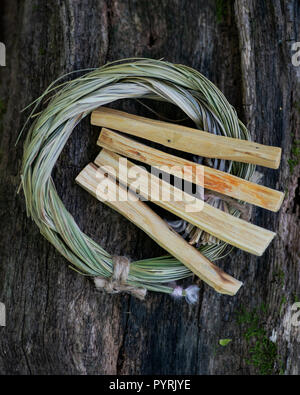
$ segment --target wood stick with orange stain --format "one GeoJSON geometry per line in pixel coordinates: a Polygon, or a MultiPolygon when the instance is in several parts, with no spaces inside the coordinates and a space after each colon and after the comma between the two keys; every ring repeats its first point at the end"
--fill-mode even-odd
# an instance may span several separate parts
{"type": "Polygon", "coordinates": [[[278,211],[282,203],[284,196],[282,192],[257,184],[210,167],[201,165],[161,151],[153,148],[105,128],[102,128],[97,144],[106,149],[130,158],[158,168],[162,168],[168,173],[208,189],[246,202],[273,211],[278,211]]]}
{"type": "Polygon", "coordinates": [[[106,171],[110,175],[117,178],[122,184],[127,186],[132,189],[136,188],[140,196],[156,204],[208,233],[213,235],[219,239],[250,253],[261,256],[274,237],[275,233],[263,228],[250,223],[220,210],[173,186],[167,182],[152,174],[115,153],[114,153],[103,148],[95,160],[95,163],[106,171]]]}

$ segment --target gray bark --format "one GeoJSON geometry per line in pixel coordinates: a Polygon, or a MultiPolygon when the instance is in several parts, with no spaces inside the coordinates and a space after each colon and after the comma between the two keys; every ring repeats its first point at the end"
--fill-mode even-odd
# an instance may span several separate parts
{"type": "MultiPolygon", "coordinates": [[[[267,313],[259,313],[259,326],[270,336],[273,329],[278,333],[273,373],[300,374],[300,328],[291,325],[291,306],[299,296],[299,165],[295,165],[292,173],[288,161],[295,158],[295,140],[299,139],[300,106],[299,91],[300,69],[291,64],[291,43],[300,40],[300,6],[297,0],[260,1],[256,0],[223,1],[217,0],[89,0],[31,1],[4,0],[1,4],[0,40],[7,46],[7,66],[0,69],[1,120],[0,209],[1,226],[0,249],[0,302],[5,303],[7,311],[7,327],[0,327],[0,374],[253,374],[259,372],[252,362],[247,364],[254,339],[248,342],[244,335],[250,324],[238,322],[239,312],[244,305],[249,312],[264,304],[267,313]],[[150,293],[144,303],[126,295],[109,295],[97,293],[92,283],[69,269],[64,258],[40,235],[36,226],[26,215],[23,194],[16,194],[20,179],[23,136],[20,144],[15,147],[15,141],[27,114],[19,111],[43,92],[49,83],[63,73],[86,67],[96,67],[112,60],[134,56],[162,58],[194,67],[208,77],[222,90],[251,130],[253,139],[261,143],[283,146],[283,157],[279,172],[262,168],[264,184],[288,192],[280,213],[272,213],[258,209],[254,210],[252,221],[277,232],[277,237],[264,255],[259,258],[237,251],[217,264],[246,284],[236,297],[221,296],[200,282],[200,303],[194,306],[176,302],[166,295],[150,293]],[[218,345],[221,338],[229,338],[233,341],[226,348],[218,345]]],[[[82,229],[90,235],[111,253],[129,255],[133,260],[162,254],[161,249],[141,231],[114,212],[100,204],[74,183],[75,176],[97,153],[96,141],[99,130],[91,127],[87,118],[78,126],[64,149],[54,173],[60,195],[82,229]]],[[[118,107],[148,115],[138,104],[120,103],[118,107]]],[[[172,115],[166,107],[164,115],[172,115]]]]}

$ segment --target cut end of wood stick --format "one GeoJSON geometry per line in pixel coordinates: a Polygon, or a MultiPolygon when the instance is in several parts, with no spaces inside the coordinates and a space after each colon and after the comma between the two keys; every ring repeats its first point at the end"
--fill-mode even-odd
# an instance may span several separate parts
{"type": "Polygon", "coordinates": [[[259,144],[255,142],[217,135],[196,129],[161,121],[150,119],[105,107],[101,107],[91,113],[91,124],[110,128],[153,141],[171,148],[210,158],[215,158],[231,160],[239,162],[250,163],[277,169],[279,166],[281,155],[281,148],[259,144]]]}
{"type": "Polygon", "coordinates": [[[271,211],[276,212],[278,212],[280,209],[282,205],[285,195],[283,192],[277,191],[276,190],[278,199],[277,201],[277,205],[274,201],[274,204],[271,210],[271,211]]]}
{"type": "Polygon", "coordinates": [[[221,294],[232,296],[235,296],[243,285],[243,282],[240,281],[223,272],[222,277],[223,284],[221,286],[210,283],[199,276],[197,276],[209,285],[217,292],[221,294]],[[226,287],[225,285],[226,282],[226,287]]]}
{"type": "MultiPolygon", "coordinates": [[[[102,171],[93,164],[88,164],[79,174],[76,178],[76,182],[86,190],[98,199],[121,214],[144,231],[163,248],[185,265],[200,278],[215,289],[219,293],[230,295],[235,295],[242,285],[242,283],[224,272],[218,267],[210,261],[195,248],[190,245],[180,236],[169,227],[150,207],[140,200],[121,200],[109,199],[109,190],[115,192],[116,180],[110,176],[106,178],[107,195],[104,200],[98,189],[99,183],[99,174],[102,171]]],[[[122,185],[118,185],[123,194],[128,192],[122,185]]],[[[103,177],[106,173],[102,172],[103,177]]]]}
{"type": "Polygon", "coordinates": [[[282,153],[282,148],[278,147],[273,147],[274,151],[274,167],[271,168],[276,169],[278,169],[280,165],[282,153]]]}

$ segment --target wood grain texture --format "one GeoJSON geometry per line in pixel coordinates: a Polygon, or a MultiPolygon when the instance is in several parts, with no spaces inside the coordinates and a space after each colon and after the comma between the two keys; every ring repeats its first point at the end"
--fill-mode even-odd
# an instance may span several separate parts
{"type": "MultiPolygon", "coordinates": [[[[0,68],[1,115],[0,120],[0,215],[1,219],[0,256],[0,301],[6,304],[7,319],[6,327],[0,327],[0,374],[142,374],[258,374],[256,366],[247,363],[253,343],[244,337],[248,324],[239,324],[237,317],[243,306],[250,312],[264,304],[268,316],[261,324],[269,337],[273,329],[277,334],[277,352],[286,374],[300,374],[300,349],[299,328],[291,325],[291,307],[296,298],[300,299],[299,250],[299,164],[291,174],[288,162],[295,139],[300,140],[299,85],[299,69],[291,64],[291,42],[300,41],[299,30],[300,5],[298,0],[275,0],[267,2],[256,0],[239,0],[234,2],[177,0],[166,2],[159,0],[85,0],[79,1],[61,0],[56,2],[3,0],[1,4],[0,41],[5,43],[7,51],[7,66],[0,68]],[[264,175],[263,184],[286,192],[286,198],[278,214],[256,208],[251,219],[257,225],[269,228],[278,234],[262,258],[257,258],[239,250],[217,263],[223,270],[245,283],[235,297],[218,294],[201,282],[199,304],[193,307],[175,301],[165,295],[150,293],[144,304],[127,296],[98,294],[92,283],[69,269],[65,260],[40,234],[36,226],[26,215],[23,194],[15,194],[20,182],[23,135],[21,142],[15,147],[16,138],[27,114],[19,112],[40,94],[59,75],[78,69],[100,66],[109,61],[132,56],[145,56],[188,65],[200,71],[221,89],[249,128],[254,142],[283,147],[281,166],[278,171],[259,168],[264,175]],[[234,339],[227,347],[219,347],[219,339],[234,339]]],[[[53,175],[59,194],[81,228],[111,253],[125,254],[133,259],[160,256],[164,252],[143,232],[106,206],[101,204],[74,183],[75,176],[98,154],[97,140],[100,129],[91,127],[86,118],[75,130],[63,151],[53,175]]],[[[152,118],[152,113],[138,103],[120,101],[112,107],[152,118]]],[[[184,115],[175,108],[159,103],[147,102],[155,111],[175,121],[184,115]]],[[[274,374],[278,373],[278,365],[274,364],[274,374]]],[[[190,278],[184,285],[192,283],[190,278]]]]}
{"type": "Polygon", "coordinates": [[[144,169],[127,160],[126,163],[120,162],[121,156],[103,148],[95,160],[96,164],[104,169],[109,174],[118,178],[120,182],[129,187],[134,186],[142,197],[156,204],[210,234],[238,248],[256,255],[262,255],[276,234],[239,218],[233,216],[208,204],[189,194],[180,190],[154,175],[152,175],[144,169]]]}
{"type": "Polygon", "coordinates": [[[145,203],[138,199],[136,199],[134,194],[130,192],[131,198],[125,200],[116,199],[115,192],[117,188],[118,195],[127,196],[127,189],[120,184],[116,189],[116,179],[105,177],[103,172],[93,164],[88,164],[79,174],[76,178],[76,182],[99,200],[118,212],[141,229],[159,245],[180,261],[192,271],[196,275],[220,293],[230,295],[235,295],[242,285],[241,282],[226,274],[206,258],[195,248],[190,245],[180,236],[175,232],[150,208],[145,203]],[[101,175],[105,180],[107,191],[104,193],[99,190],[99,186],[101,175]]]}
{"type": "Polygon", "coordinates": [[[163,167],[168,173],[211,190],[276,212],[280,209],[284,196],[282,192],[254,183],[210,167],[198,164],[153,148],[105,128],[102,128],[97,144],[102,147],[119,154],[155,167],[159,168],[163,167]]]}
{"type": "Polygon", "coordinates": [[[174,149],[205,157],[231,160],[239,162],[250,163],[276,169],[279,167],[281,155],[281,148],[268,146],[260,144],[250,141],[221,136],[184,126],[143,117],[117,110],[104,107],[100,107],[92,112],[91,121],[91,125],[102,126],[114,129],[155,142],[174,149]]]}

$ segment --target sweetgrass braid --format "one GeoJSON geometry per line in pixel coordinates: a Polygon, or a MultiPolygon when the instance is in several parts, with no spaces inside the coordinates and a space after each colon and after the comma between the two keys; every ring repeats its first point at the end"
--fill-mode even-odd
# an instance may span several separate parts
{"type": "MultiPolygon", "coordinates": [[[[25,141],[21,180],[26,201],[27,213],[34,220],[43,236],[52,243],[59,252],[71,263],[73,268],[84,275],[110,277],[113,272],[112,256],[80,230],[71,214],[67,211],[56,190],[51,174],[54,166],[65,144],[76,125],[86,116],[96,108],[120,99],[137,98],[160,100],[176,104],[193,121],[198,128],[218,134],[243,139],[250,139],[249,133],[245,126],[240,122],[234,109],[215,85],[197,71],[189,67],[158,60],[144,59],[129,59],[107,64],[70,81],[64,82],[55,81],[47,89],[33,104],[30,119],[44,98],[52,96],[48,106],[36,117],[29,130],[25,141]]],[[[149,290],[171,293],[174,289],[162,284],[192,276],[192,272],[171,255],[132,262],[127,282],[131,285],[145,288],[149,290]]],[[[229,162],[228,172],[249,180],[254,170],[254,165],[229,162]]],[[[223,242],[213,245],[200,247],[201,252],[211,260],[215,260],[224,254],[227,244],[223,242]]],[[[239,215],[238,211],[233,211],[232,215],[239,215]]]]}

